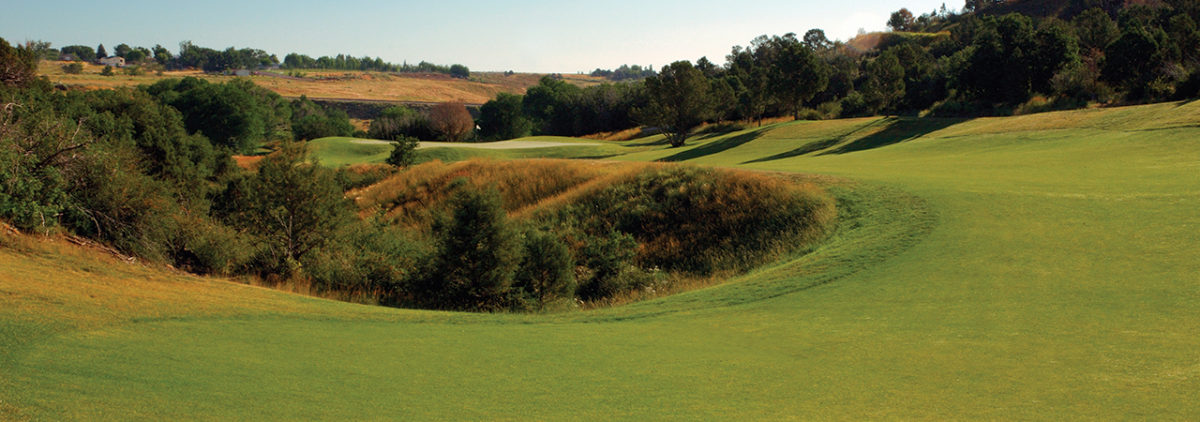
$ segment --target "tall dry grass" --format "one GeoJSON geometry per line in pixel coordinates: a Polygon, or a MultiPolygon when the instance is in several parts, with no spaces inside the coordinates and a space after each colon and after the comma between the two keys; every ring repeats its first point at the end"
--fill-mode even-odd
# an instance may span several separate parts
{"type": "Polygon", "coordinates": [[[448,164],[436,161],[415,166],[371,186],[350,192],[349,196],[355,201],[363,215],[372,215],[381,212],[399,224],[409,226],[420,225],[429,221],[431,211],[437,209],[450,195],[451,185],[462,178],[470,187],[479,188],[494,185],[503,197],[503,206],[507,212],[513,213],[564,193],[610,172],[617,165],[609,163],[588,163],[575,161],[543,159],[511,161],[499,161],[478,159],[448,164]]]}

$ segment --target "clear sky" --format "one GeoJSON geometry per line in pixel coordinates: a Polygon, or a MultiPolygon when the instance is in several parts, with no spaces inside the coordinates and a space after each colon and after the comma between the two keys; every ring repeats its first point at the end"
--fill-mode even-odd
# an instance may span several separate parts
{"type": "MultiPolygon", "coordinates": [[[[441,64],[462,63],[473,70],[576,73],[628,64],[661,66],[680,59],[695,60],[704,55],[719,65],[733,45],[745,45],[757,35],[802,34],[812,28],[822,28],[831,39],[849,39],[861,28],[868,31],[883,30],[889,14],[905,6],[918,15],[942,6],[943,0],[787,1],[783,0],[725,1],[703,0],[612,0],[581,3],[563,0],[460,1],[268,0],[146,1],[0,0],[0,36],[12,43],[34,40],[50,41],[55,46],[104,44],[109,51],[118,43],[149,47],[160,44],[176,53],[180,41],[189,40],[200,46],[221,49],[232,46],[259,48],[281,56],[293,51],[315,57],[345,53],[358,57],[367,55],[395,63],[426,61],[441,64]]],[[[946,4],[947,8],[958,10],[962,1],[946,4]]]]}

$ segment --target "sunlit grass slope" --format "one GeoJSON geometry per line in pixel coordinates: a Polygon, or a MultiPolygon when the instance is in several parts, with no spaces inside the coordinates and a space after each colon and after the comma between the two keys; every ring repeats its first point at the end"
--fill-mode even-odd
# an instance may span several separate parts
{"type": "Polygon", "coordinates": [[[132,267],[105,259],[10,241],[0,251],[0,342],[0,418],[79,419],[807,419],[1129,419],[1196,420],[1200,414],[1200,103],[1172,104],[969,120],[857,119],[772,125],[702,140],[674,150],[655,145],[618,157],[830,175],[813,178],[838,198],[839,224],[829,240],[811,253],[756,270],[720,286],[599,311],[548,315],[475,315],[380,309],[321,301],[132,267]],[[141,290],[170,292],[175,285],[204,286],[211,296],[177,295],[157,301],[134,300],[141,290]],[[91,300],[98,285],[116,291],[91,300]]]}
{"type": "MultiPolygon", "coordinates": [[[[548,136],[522,138],[509,141],[482,143],[426,143],[417,149],[416,162],[420,163],[434,160],[449,161],[457,161],[475,158],[513,159],[530,158],[606,158],[627,152],[631,149],[617,144],[548,136]]],[[[342,137],[330,137],[313,140],[309,142],[313,154],[322,165],[333,167],[363,163],[384,163],[393,149],[391,144],[373,140],[342,137]]]]}

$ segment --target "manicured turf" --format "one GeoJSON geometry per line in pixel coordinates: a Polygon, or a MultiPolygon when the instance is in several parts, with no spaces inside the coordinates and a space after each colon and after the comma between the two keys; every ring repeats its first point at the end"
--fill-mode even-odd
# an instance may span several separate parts
{"type": "MultiPolygon", "coordinates": [[[[503,159],[542,158],[606,158],[629,152],[632,148],[620,146],[616,143],[593,141],[559,137],[543,136],[537,137],[521,138],[519,144],[512,148],[497,148],[493,145],[485,144],[462,143],[451,147],[421,148],[417,150],[416,162],[421,163],[433,160],[456,161],[480,157],[503,159]],[[530,147],[542,142],[550,147],[530,147]],[[574,143],[580,144],[568,146],[561,144],[574,143]]],[[[362,163],[384,163],[394,148],[390,145],[376,141],[342,137],[320,138],[309,142],[312,153],[322,165],[333,167],[362,163]]]]}
{"type": "Polygon", "coordinates": [[[859,119],[774,125],[699,141],[679,149],[645,146],[618,159],[674,161],[837,176],[820,180],[839,200],[839,227],[830,240],[812,253],[758,270],[723,285],[619,308],[551,315],[479,315],[383,309],[329,302],[147,270],[31,239],[5,240],[0,253],[0,419],[599,419],[1143,419],[1196,420],[1200,414],[1200,103],[1173,104],[970,120],[859,119]]]}

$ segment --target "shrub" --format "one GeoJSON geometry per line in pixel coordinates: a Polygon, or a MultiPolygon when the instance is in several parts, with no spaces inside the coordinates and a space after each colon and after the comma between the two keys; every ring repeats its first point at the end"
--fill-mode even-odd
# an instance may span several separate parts
{"type": "Polygon", "coordinates": [[[309,140],[334,136],[349,136],[354,133],[354,129],[345,111],[321,106],[303,96],[300,98],[291,102],[291,128],[294,140],[309,140]]]}
{"type": "Polygon", "coordinates": [[[116,74],[115,73],[112,66],[110,65],[106,65],[102,70],[100,74],[100,75],[105,76],[113,76],[116,74]]]}
{"type": "Polygon", "coordinates": [[[388,140],[397,140],[404,136],[427,140],[435,139],[437,135],[431,125],[429,118],[412,109],[400,106],[396,106],[384,110],[381,115],[372,121],[367,133],[367,136],[373,139],[388,140]]]}
{"type": "Polygon", "coordinates": [[[169,253],[171,262],[177,267],[186,271],[203,274],[231,275],[243,271],[257,252],[247,239],[229,227],[204,218],[189,218],[181,214],[175,216],[174,227],[179,228],[172,241],[169,253]]]}
{"type": "Polygon", "coordinates": [[[416,138],[401,135],[393,144],[393,149],[386,161],[390,165],[400,168],[404,168],[413,164],[416,156],[416,149],[419,143],[416,138]]]}
{"type": "Polygon", "coordinates": [[[649,279],[633,263],[638,247],[636,240],[629,234],[613,230],[593,236],[583,234],[577,241],[583,245],[579,252],[580,260],[586,271],[578,286],[577,294],[583,301],[594,301],[615,296],[621,293],[636,289],[646,284],[649,279]]]}
{"type": "Polygon", "coordinates": [[[63,72],[67,74],[81,74],[83,71],[83,65],[77,62],[73,62],[63,66],[62,67],[63,72]]]}

